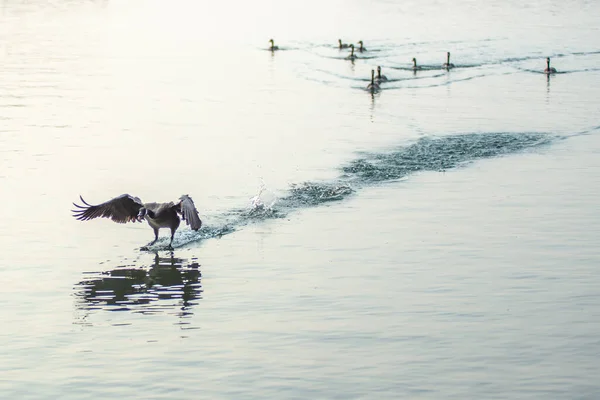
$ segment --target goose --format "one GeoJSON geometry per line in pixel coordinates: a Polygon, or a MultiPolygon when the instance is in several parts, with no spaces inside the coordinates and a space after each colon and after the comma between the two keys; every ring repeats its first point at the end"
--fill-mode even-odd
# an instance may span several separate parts
{"type": "Polygon", "coordinates": [[[366,51],[368,50],[363,46],[363,41],[361,40],[359,41],[358,42],[358,43],[360,46],[358,50],[361,52],[366,51]]]}
{"type": "Polygon", "coordinates": [[[269,50],[273,51],[278,50],[279,50],[279,47],[274,45],[274,41],[275,40],[271,39],[268,41],[270,42],[270,46],[269,50]]]}
{"type": "Polygon", "coordinates": [[[160,228],[170,228],[171,232],[171,239],[168,248],[172,248],[173,237],[180,224],[179,213],[184,221],[195,231],[199,230],[202,224],[193,201],[188,195],[182,195],[177,203],[172,202],[162,203],[144,203],[137,197],[132,196],[128,194],[123,194],[98,205],[90,205],[80,196],[81,201],[83,205],[72,203],[77,209],[72,211],[75,218],[81,221],[85,221],[100,217],[109,218],[117,223],[140,222],[145,219],[154,231],[155,239],[146,246],[150,246],[157,241],[160,228]]]}
{"type": "Polygon", "coordinates": [[[368,85],[366,89],[372,93],[376,91],[380,90],[380,86],[375,81],[375,73],[373,69],[371,71],[371,81],[369,85],[368,85]]]}
{"type": "Polygon", "coordinates": [[[416,58],[412,58],[413,65],[412,69],[415,71],[417,70],[421,70],[422,68],[421,66],[417,66],[417,63],[416,58]]]}
{"type": "Polygon", "coordinates": [[[450,52],[447,52],[447,59],[446,63],[443,64],[443,67],[447,69],[454,68],[455,66],[454,64],[450,63],[450,52]]]}
{"type": "Polygon", "coordinates": [[[545,74],[549,74],[556,73],[557,71],[555,68],[551,67],[550,66],[550,60],[549,56],[546,60],[547,62],[547,66],[545,70],[544,71],[545,74]]]}
{"type": "Polygon", "coordinates": [[[379,84],[380,83],[386,81],[388,81],[388,78],[384,75],[381,74],[381,67],[379,66],[377,66],[377,76],[376,78],[379,84]]]}
{"type": "Polygon", "coordinates": [[[349,45],[351,49],[351,54],[346,57],[346,59],[354,61],[357,57],[358,56],[354,55],[354,45],[352,44],[349,45]]]}
{"type": "Polygon", "coordinates": [[[340,39],[338,39],[339,47],[339,49],[347,48],[351,47],[347,44],[341,42],[343,41],[340,39]]]}

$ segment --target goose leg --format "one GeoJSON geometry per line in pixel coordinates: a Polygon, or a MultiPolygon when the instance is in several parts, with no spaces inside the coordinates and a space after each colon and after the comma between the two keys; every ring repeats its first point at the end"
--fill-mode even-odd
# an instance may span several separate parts
{"type": "Polygon", "coordinates": [[[153,228],[155,234],[155,238],[152,242],[148,243],[147,247],[148,246],[150,246],[154,244],[158,239],[159,229],[155,228],[153,228]]]}
{"type": "Polygon", "coordinates": [[[155,239],[149,243],[147,245],[140,248],[141,250],[145,251],[149,250],[149,246],[152,246],[158,239],[158,235],[159,229],[153,227],[155,235],[155,239]]]}
{"type": "Polygon", "coordinates": [[[176,229],[171,229],[171,238],[170,242],[169,247],[171,250],[173,249],[172,244],[174,237],[174,236],[176,229]]]}

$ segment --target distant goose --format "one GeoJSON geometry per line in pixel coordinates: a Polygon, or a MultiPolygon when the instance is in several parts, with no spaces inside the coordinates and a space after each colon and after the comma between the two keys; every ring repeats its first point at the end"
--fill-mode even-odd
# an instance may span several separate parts
{"type": "Polygon", "coordinates": [[[450,52],[447,52],[447,59],[446,63],[443,64],[443,67],[446,69],[454,68],[455,66],[454,64],[450,63],[450,52]]]}
{"type": "Polygon", "coordinates": [[[342,40],[340,39],[338,39],[339,47],[339,49],[349,48],[350,46],[348,44],[342,43],[342,40]]]}
{"type": "Polygon", "coordinates": [[[358,50],[361,52],[366,51],[368,50],[363,46],[363,41],[361,40],[362,41],[358,41],[358,43],[360,46],[358,50]]]}
{"type": "Polygon", "coordinates": [[[154,230],[155,238],[149,245],[154,244],[158,239],[159,228],[170,228],[171,232],[171,239],[169,247],[171,247],[174,235],[180,224],[179,213],[182,219],[195,231],[199,230],[202,224],[192,199],[187,195],[182,195],[177,203],[170,202],[166,203],[142,203],[140,199],[127,194],[124,194],[98,205],[89,205],[80,195],[80,198],[84,205],[80,205],[73,203],[77,210],[72,210],[74,216],[77,220],[84,221],[100,217],[109,218],[118,223],[137,222],[146,219],[148,223],[154,230]]]}
{"type": "Polygon", "coordinates": [[[368,90],[372,93],[376,91],[380,90],[380,86],[375,82],[375,74],[374,70],[371,70],[371,83],[367,86],[367,90],[368,90]]]}
{"type": "Polygon", "coordinates": [[[279,47],[274,45],[274,41],[275,40],[271,39],[268,41],[270,42],[270,46],[269,50],[273,51],[278,50],[279,50],[279,47]]]}
{"type": "Polygon", "coordinates": [[[388,81],[388,78],[384,75],[381,74],[381,67],[379,66],[377,66],[377,75],[376,79],[378,82],[379,83],[386,81],[388,81]]]}
{"type": "Polygon", "coordinates": [[[547,62],[547,66],[545,70],[544,71],[545,74],[549,74],[556,73],[557,71],[555,68],[551,67],[550,66],[550,60],[549,56],[546,60],[547,62]]]}
{"type": "Polygon", "coordinates": [[[417,70],[421,70],[422,68],[421,66],[417,66],[417,62],[416,58],[412,58],[413,66],[412,68],[415,72],[417,70]]]}
{"type": "Polygon", "coordinates": [[[354,55],[354,45],[352,44],[349,45],[351,49],[351,54],[346,57],[346,59],[354,61],[357,57],[358,56],[354,55]]]}

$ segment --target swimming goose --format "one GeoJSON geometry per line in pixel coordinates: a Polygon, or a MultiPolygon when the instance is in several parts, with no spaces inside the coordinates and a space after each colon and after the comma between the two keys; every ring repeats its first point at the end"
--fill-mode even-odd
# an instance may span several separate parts
{"type": "Polygon", "coordinates": [[[346,59],[354,61],[357,57],[358,56],[354,55],[354,46],[355,45],[351,44],[349,45],[351,49],[351,53],[350,55],[346,57],[346,59]]]}
{"type": "Polygon", "coordinates": [[[413,65],[412,69],[415,70],[419,70],[423,68],[421,66],[417,66],[417,63],[416,58],[412,58],[413,65]]]}
{"type": "Polygon", "coordinates": [[[344,43],[343,44],[341,39],[338,39],[339,47],[339,49],[348,48],[349,48],[349,45],[344,43]]]}
{"type": "Polygon", "coordinates": [[[386,81],[388,81],[388,78],[384,75],[381,74],[381,67],[379,66],[377,66],[377,76],[376,78],[379,84],[380,83],[386,81]]]}
{"type": "Polygon", "coordinates": [[[551,67],[550,66],[550,60],[549,56],[546,60],[547,62],[547,66],[545,70],[544,71],[545,74],[549,74],[556,73],[557,71],[555,68],[551,67]]]}
{"type": "Polygon", "coordinates": [[[118,223],[136,222],[140,222],[145,218],[154,231],[155,236],[154,240],[147,245],[153,245],[158,239],[159,228],[170,228],[171,232],[171,240],[168,247],[171,247],[174,235],[180,224],[179,213],[182,219],[195,231],[199,230],[202,224],[192,199],[187,195],[182,195],[177,203],[170,202],[166,203],[143,203],[138,197],[134,197],[128,194],[124,194],[98,205],[89,205],[80,195],[80,198],[84,205],[72,204],[79,209],[72,210],[74,216],[77,220],[84,221],[100,217],[109,218],[118,223]]]}
{"type": "Polygon", "coordinates": [[[270,46],[269,50],[273,51],[278,50],[279,50],[279,47],[274,45],[274,41],[275,40],[271,39],[269,41],[271,45],[270,46]]]}
{"type": "Polygon", "coordinates": [[[380,90],[380,86],[375,81],[375,74],[374,70],[372,70],[371,77],[371,82],[367,87],[366,89],[370,91],[372,93],[376,91],[380,90]]]}
{"type": "Polygon", "coordinates": [[[358,42],[358,43],[360,46],[358,50],[361,52],[368,50],[364,47],[363,46],[363,41],[361,40],[359,41],[358,42]]]}
{"type": "Polygon", "coordinates": [[[443,64],[443,68],[447,69],[454,68],[455,66],[454,64],[450,63],[450,52],[447,52],[447,59],[446,63],[443,64]]]}

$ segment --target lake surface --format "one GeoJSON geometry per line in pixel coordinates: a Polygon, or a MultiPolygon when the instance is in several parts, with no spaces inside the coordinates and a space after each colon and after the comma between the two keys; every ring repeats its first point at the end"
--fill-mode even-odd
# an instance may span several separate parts
{"type": "Polygon", "coordinates": [[[600,397],[600,215],[598,208],[600,193],[600,3],[582,0],[522,2],[418,1],[205,3],[126,0],[70,1],[4,0],[0,10],[0,238],[0,322],[0,399],[201,398],[403,398],[594,399],[600,397]],[[193,197],[205,226],[197,233],[182,225],[175,236],[174,251],[167,251],[168,232],[148,251],[139,250],[154,237],[147,224],[116,224],[110,220],[77,221],[71,216],[72,202],[100,203],[126,192],[147,201],[171,201],[186,193],[193,197]],[[351,62],[336,40],[355,44],[362,39],[367,49],[351,62]],[[373,94],[365,89],[377,65],[389,79],[373,94]],[[559,73],[545,76],[546,56],[559,73]],[[449,50],[456,68],[443,69],[449,50]],[[270,37],[280,49],[268,52],[270,37]],[[422,69],[412,71],[413,56],[422,69]]]}

